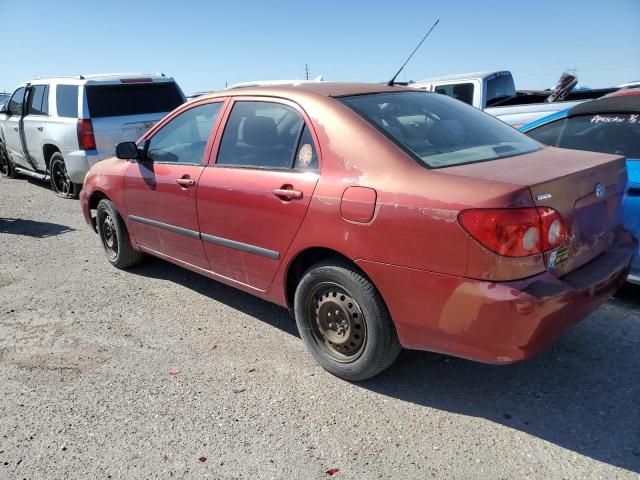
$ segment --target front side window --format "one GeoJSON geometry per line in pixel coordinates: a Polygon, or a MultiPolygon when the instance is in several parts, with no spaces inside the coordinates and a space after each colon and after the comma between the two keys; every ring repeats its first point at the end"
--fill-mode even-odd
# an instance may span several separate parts
{"type": "Polygon", "coordinates": [[[472,106],[473,102],[474,87],[473,83],[457,83],[459,84],[437,85],[435,88],[435,92],[441,94],[457,99],[472,106]]]}
{"type": "Polygon", "coordinates": [[[36,85],[31,87],[31,89],[28,107],[28,115],[48,115],[48,85],[36,85]]]}
{"type": "Polygon", "coordinates": [[[147,152],[148,158],[157,163],[201,164],[205,148],[222,105],[221,101],[194,107],[181,113],[164,126],[151,137],[147,152]]]}
{"type": "Polygon", "coordinates": [[[78,118],[78,85],[57,85],[56,90],[56,108],[58,117],[73,118],[78,118]]]}
{"type": "Polygon", "coordinates": [[[506,124],[472,107],[454,101],[446,96],[423,92],[404,92],[384,93],[342,97],[340,100],[372,124],[401,148],[426,166],[436,168],[486,161],[528,153],[539,150],[540,146],[534,141],[506,124]]]}
{"type": "MultiPolygon", "coordinates": [[[[268,102],[240,101],[234,104],[225,128],[218,154],[216,165],[267,168],[292,168],[295,160],[294,156],[304,122],[300,114],[293,108],[283,104],[268,102]]],[[[314,148],[309,161],[313,162],[314,148]]]]}
{"type": "Polygon", "coordinates": [[[26,88],[22,87],[15,91],[9,102],[8,109],[11,115],[22,115],[22,106],[24,98],[25,89],[26,88]]]}

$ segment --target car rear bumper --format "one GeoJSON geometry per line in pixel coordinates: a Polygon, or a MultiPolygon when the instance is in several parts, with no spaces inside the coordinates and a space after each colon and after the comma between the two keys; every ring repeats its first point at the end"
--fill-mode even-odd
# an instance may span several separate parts
{"type": "Polygon", "coordinates": [[[72,182],[80,184],[84,184],[84,179],[87,173],[92,166],[99,161],[109,157],[108,156],[96,150],[90,150],[86,151],[82,150],[77,150],[63,154],[68,175],[72,182]]]}
{"type": "Polygon", "coordinates": [[[511,363],[529,358],[547,347],[562,334],[604,303],[625,281],[637,243],[627,232],[621,230],[616,243],[608,251],[582,267],[559,279],[547,272],[526,279],[510,282],[486,282],[367,261],[357,262],[378,287],[391,313],[402,345],[407,348],[439,352],[487,363],[511,363]]]}

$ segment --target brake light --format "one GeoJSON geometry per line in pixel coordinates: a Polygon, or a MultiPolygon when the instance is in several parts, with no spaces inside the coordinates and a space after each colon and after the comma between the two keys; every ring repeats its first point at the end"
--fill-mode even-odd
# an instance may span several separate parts
{"type": "Polygon", "coordinates": [[[544,251],[552,250],[564,244],[566,237],[566,232],[564,222],[559,213],[553,209],[548,207],[538,207],[537,209],[540,214],[543,234],[542,239],[542,247],[544,251]]]}
{"type": "Polygon", "coordinates": [[[559,213],[548,207],[538,208],[506,209],[482,209],[466,210],[459,213],[458,220],[461,225],[469,235],[485,247],[493,252],[506,257],[524,257],[541,253],[555,248],[563,244],[566,237],[564,223],[559,213]]]}
{"type": "Polygon", "coordinates": [[[77,129],[79,148],[82,150],[95,150],[96,148],[95,138],[93,128],[92,121],[88,119],[78,119],[77,129]]]}
{"type": "Polygon", "coordinates": [[[150,83],[153,81],[152,78],[131,78],[129,79],[122,79],[119,81],[123,84],[131,84],[146,83],[150,83]]]}

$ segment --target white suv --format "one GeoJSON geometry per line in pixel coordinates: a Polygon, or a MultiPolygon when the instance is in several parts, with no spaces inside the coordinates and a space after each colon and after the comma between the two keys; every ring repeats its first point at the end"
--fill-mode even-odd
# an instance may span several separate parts
{"type": "Polygon", "coordinates": [[[0,172],[7,177],[23,174],[42,179],[49,178],[55,193],[66,198],[77,197],[87,172],[92,165],[101,160],[114,155],[115,145],[123,141],[135,141],[166,114],[185,101],[185,96],[173,78],[160,74],[103,74],[71,77],[43,78],[24,83],[17,88],[7,103],[0,110],[0,172]]]}

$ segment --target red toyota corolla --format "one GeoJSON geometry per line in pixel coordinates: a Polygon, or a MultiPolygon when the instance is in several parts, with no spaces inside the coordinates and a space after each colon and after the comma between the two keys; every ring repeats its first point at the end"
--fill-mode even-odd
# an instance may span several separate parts
{"type": "Polygon", "coordinates": [[[331,373],[349,380],[367,379],[391,365],[402,347],[440,352],[489,363],[509,363],[532,356],[604,302],[625,279],[636,242],[621,226],[620,212],[627,177],[623,157],[544,147],[490,116],[446,96],[381,85],[322,83],[230,90],[200,98],[179,107],[136,143],[118,144],[117,157],[96,164],[87,175],[81,198],[85,219],[97,229],[110,263],[121,269],[139,263],[143,253],[155,255],[288,308],[294,312],[300,335],[316,361],[331,373]]]}

